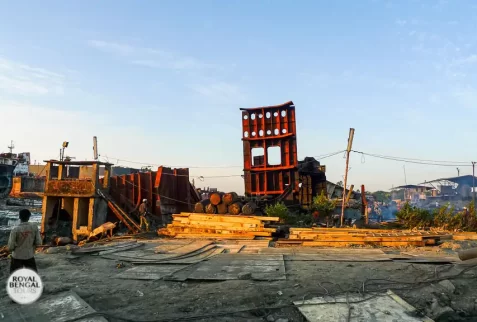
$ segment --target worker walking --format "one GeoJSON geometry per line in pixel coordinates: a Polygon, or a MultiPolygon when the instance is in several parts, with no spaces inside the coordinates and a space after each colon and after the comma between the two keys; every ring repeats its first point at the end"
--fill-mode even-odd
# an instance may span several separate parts
{"type": "Polygon", "coordinates": [[[38,225],[34,223],[30,223],[29,220],[31,216],[31,212],[27,209],[23,209],[19,212],[20,224],[13,228],[10,234],[8,244],[8,248],[11,253],[11,258],[10,273],[12,273],[18,269],[25,268],[31,269],[37,272],[37,268],[34,256],[36,246],[40,246],[42,242],[39,230],[38,225]]]}
{"type": "Polygon", "coordinates": [[[148,231],[149,233],[149,224],[146,218],[147,212],[147,199],[143,199],[143,201],[140,206],[139,208],[140,220],[140,226],[142,230],[143,228],[143,224],[145,225],[147,233],[148,231]]]}

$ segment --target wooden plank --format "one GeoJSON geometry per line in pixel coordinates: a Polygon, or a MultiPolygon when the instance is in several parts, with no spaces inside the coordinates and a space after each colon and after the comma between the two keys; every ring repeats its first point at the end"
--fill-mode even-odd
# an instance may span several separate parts
{"type": "Polygon", "coordinates": [[[389,247],[412,246],[425,246],[425,241],[398,241],[394,242],[390,241],[384,242],[377,242],[355,241],[351,241],[340,240],[336,241],[301,241],[292,243],[288,242],[278,241],[276,243],[276,247],[284,247],[296,245],[302,246],[321,247],[348,247],[352,245],[362,245],[385,246],[389,247]]]}
{"type": "Polygon", "coordinates": [[[410,230],[394,230],[376,229],[372,229],[350,228],[290,228],[290,232],[321,232],[326,233],[359,232],[364,232],[383,233],[404,232],[406,232],[404,231],[410,232],[410,230]]]}
{"type": "Polygon", "coordinates": [[[457,235],[453,235],[452,238],[454,240],[462,241],[463,240],[477,240],[477,235],[466,234],[466,235],[459,234],[457,235]]]}
{"type": "Polygon", "coordinates": [[[263,254],[310,254],[327,255],[340,256],[344,255],[349,256],[379,256],[384,255],[388,256],[381,249],[367,248],[304,248],[300,247],[280,248],[276,248],[271,247],[267,248],[262,248],[259,252],[263,254]]]}
{"type": "Polygon", "coordinates": [[[184,223],[178,224],[173,222],[173,225],[176,226],[186,225],[189,226],[210,226],[231,227],[238,227],[244,229],[250,229],[263,228],[264,226],[263,224],[259,223],[248,223],[232,222],[210,221],[202,221],[190,220],[186,223],[184,223]]]}
{"type": "Polygon", "coordinates": [[[322,246],[343,247],[347,247],[350,245],[368,245],[385,246],[389,247],[412,246],[421,246],[421,247],[425,246],[425,241],[403,241],[391,242],[393,241],[382,242],[348,241],[311,241],[313,242],[304,241],[301,245],[305,247],[308,246],[322,246]]]}
{"type": "Polygon", "coordinates": [[[187,228],[181,228],[179,229],[168,229],[168,231],[171,235],[184,234],[201,234],[208,235],[212,234],[219,235],[243,235],[262,236],[267,237],[271,236],[271,232],[250,231],[236,230],[227,230],[211,229],[187,228]]]}
{"type": "Polygon", "coordinates": [[[276,232],[276,228],[252,228],[236,227],[232,226],[208,225],[188,225],[184,226],[169,226],[166,228],[170,231],[179,231],[187,229],[194,229],[199,231],[202,230],[216,230],[233,231],[256,232],[276,232]]]}
{"type": "Polygon", "coordinates": [[[176,217],[181,217],[198,218],[196,219],[202,218],[206,220],[209,219],[213,219],[210,217],[220,218],[221,221],[229,221],[233,222],[235,220],[243,221],[245,222],[248,220],[271,221],[276,222],[281,221],[279,217],[256,216],[246,216],[224,215],[209,215],[193,213],[180,213],[182,214],[176,214],[172,215],[174,219],[176,217]]]}
{"type": "Polygon", "coordinates": [[[323,235],[312,236],[314,238],[307,237],[306,240],[323,241],[371,241],[375,242],[398,241],[421,241],[423,240],[422,236],[413,236],[383,237],[361,236],[350,236],[352,235],[345,236],[323,235]]]}
{"type": "Polygon", "coordinates": [[[181,238],[210,239],[253,239],[256,237],[253,235],[232,235],[212,234],[178,234],[174,237],[177,238],[181,238]]]}
{"type": "Polygon", "coordinates": [[[369,236],[413,236],[430,237],[434,237],[447,236],[451,234],[425,232],[427,233],[413,232],[369,232],[363,231],[365,232],[357,231],[339,231],[335,232],[331,231],[306,231],[302,232],[291,232],[289,236],[315,235],[332,235],[341,236],[346,235],[369,236]]]}
{"type": "Polygon", "coordinates": [[[206,222],[223,222],[243,224],[245,223],[261,225],[262,221],[259,220],[252,217],[231,216],[217,215],[195,214],[183,219],[177,220],[186,224],[191,221],[206,222]]]}

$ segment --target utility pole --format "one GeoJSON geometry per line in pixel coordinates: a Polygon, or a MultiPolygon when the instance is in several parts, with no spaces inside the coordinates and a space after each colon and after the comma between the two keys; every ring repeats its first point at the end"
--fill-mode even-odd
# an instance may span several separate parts
{"type": "Polygon", "coordinates": [[[458,173],[458,178],[460,175],[460,169],[458,168],[456,168],[458,173]]]}
{"type": "Polygon", "coordinates": [[[342,202],[341,219],[341,226],[343,226],[344,220],[345,199],[346,190],[348,173],[349,162],[350,152],[351,152],[355,129],[354,128],[350,128],[349,134],[348,143],[346,151],[346,164],[344,180],[344,186],[342,202]]]}
{"type": "Polygon", "coordinates": [[[69,144],[69,142],[65,141],[64,141],[62,145],[62,148],[60,150],[60,161],[64,161],[64,152],[65,148],[67,148],[69,144]]]}
{"type": "Polygon", "coordinates": [[[472,164],[473,182],[473,197],[474,213],[475,211],[475,198],[476,194],[475,187],[475,166],[476,162],[473,161],[472,164]]]}
{"type": "Polygon", "coordinates": [[[93,138],[93,146],[94,160],[97,161],[98,159],[98,153],[97,142],[97,138],[95,135],[93,138]]]}

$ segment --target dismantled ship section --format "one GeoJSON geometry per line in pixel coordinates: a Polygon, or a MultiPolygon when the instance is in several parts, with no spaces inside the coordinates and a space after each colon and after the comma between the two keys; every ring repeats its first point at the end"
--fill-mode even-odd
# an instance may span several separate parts
{"type": "Polygon", "coordinates": [[[140,172],[136,173],[117,176],[111,178],[110,195],[119,206],[127,212],[132,212],[138,209],[142,200],[147,199],[150,213],[157,216],[183,212],[189,212],[193,210],[193,205],[200,200],[198,193],[189,181],[189,169],[173,169],[165,167],[159,167],[157,171],[140,172]]]}
{"type": "Polygon", "coordinates": [[[155,171],[145,169],[114,176],[112,164],[95,161],[46,161],[43,203],[42,233],[68,237],[76,241],[90,237],[105,224],[116,226],[118,222],[132,234],[140,231],[138,211],[143,200],[147,200],[148,212],[164,225],[169,219],[169,215],[194,211],[197,205],[204,212],[215,214],[240,214],[253,215],[257,207],[262,209],[265,204],[282,202],[289,206],[307,208],[313,203],[313,198],[326,190],[326,181],[325,168],[314,158],[308,157],[298,162],[295,107],[292,101],[279,105],[246,109],[242,109],[244,174],[245,196],[238,198],[237,193],[216,193],[209,207],[214,211],[206,211],[206,204],[190,181],[188,168],[173,169],[166,167],[160,167],[155,171]]]}
{"type": "Polygon", "coordinates": [[[297,143],[295,107],[292,101],[280,105],[242,109],[242,132],[244,167],[245,196],[254,200],[282,201],[289,205],[300,205],[305,208],[311,204],[313,197],[326,190],[326,178],[324,169],[316,159],[308,157],[299,163],[297,155],[297,143]]]}
{"type": "Polygon", "coordinates": [[[110,177],[112,164],[94,161],[73,162],[69,161],[47,161],[46,180],[43,201],[41,233],[52,238],[56,236],[68,237],[76,241],[88,238],[96,234],[95,230],[107,223],[121,222],[124,227],[131,233],[136,233],[141,230],[137,215],[137,211],[142,200],[148,200],[148,212],[155,216],[192,211],[192,206],[199,200],[199,196],[189,181],[189,170],[159,167],[157,171],[151,171],[139,172],[110,177]]]}

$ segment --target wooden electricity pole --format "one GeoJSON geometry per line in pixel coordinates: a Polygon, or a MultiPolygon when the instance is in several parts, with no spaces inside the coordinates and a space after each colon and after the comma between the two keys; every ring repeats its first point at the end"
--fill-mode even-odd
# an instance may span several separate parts
{"type": "Polygon", "coordinates": [[[368,209],[367,211],[368,206],[366,197],[365,186],[363,185],[361,185],[361,196],[362,208],[361,213],[362,211],[362,215],[365,219],[365,223],[366,225],[369,223],[368,218],[368,209]]]}
{"type": "Polygon", "coordinates": [[[473,176],[472,180],[473,184],[473,198],[474,212],[475,210],[476,205],[475,202],[475,198],[476,194],[475,187],[475,166],[476,162],[472,162],[472,164],[473,172],[472,170],[473,176]]]}
{"type": "Polygon", "coordinates": [[[354,128],[350,128],[349,134],[348,143],[346,151],[346,164],[344,180],[344,189],[342,199],[341,221],[341,226],[343,226],[344,220],[345,200],[348,173],[349,165],[349,161],[350,153],[352,148],[352,144],[354,136],[354,132],[355,130],[354,128]]]}

